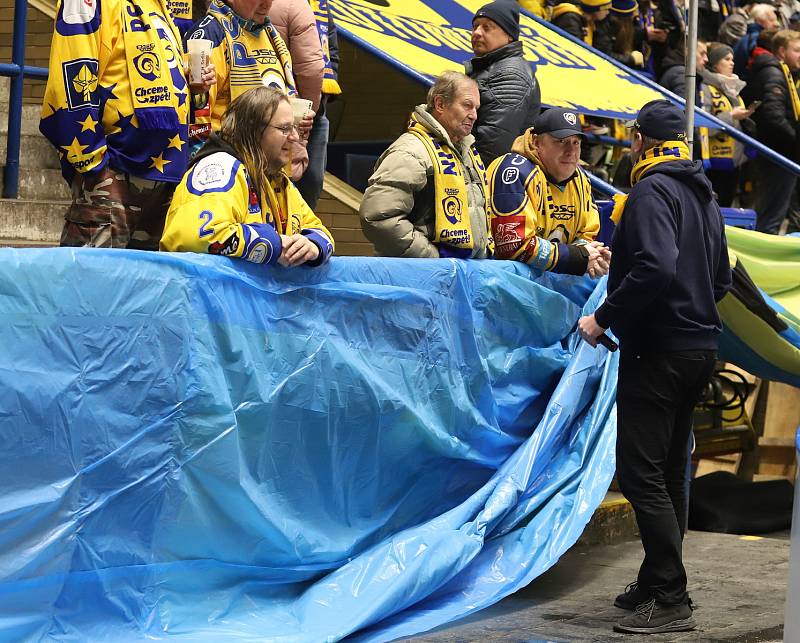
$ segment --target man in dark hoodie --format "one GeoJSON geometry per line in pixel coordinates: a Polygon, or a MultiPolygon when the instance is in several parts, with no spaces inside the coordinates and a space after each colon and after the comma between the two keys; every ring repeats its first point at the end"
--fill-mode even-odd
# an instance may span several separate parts
{"type": "MultiPolygon", "coordinates": [[[[757,127],[756,138],[780,154],[794,161],[800,160],[800,143],[797,132],[800,121],[800,99],[791,73],[800,69],[800,32],[785,30],[776,33],[771,41],[772,53],[759,46],[754,49],[749,67],[750,71],[750,80],[744,94],[746,101],[757,99],[763,101],[752,117],[757,127]]],[[[759,156],[756,160],[756,196],[757,230],[777,235],[790,207],[792,194],[796,184],[796,175],[759,156]]]]}
{"type": "Polygon", "coordinates": [[[477,120],[473,133],[476,140],[475,144],[485,166],[497,157],[509,151],[515,139],[533,124],[539,113],[541,100],[539,87],[531,64],[524,59],[522,44],[519,40],[519,4],[514,0],[496,0],[479,9],[474,16],[471,42],[475,57],[465,63],[466,74],[478,83],[480,95],[480,106],[477,120]]]}
{"type": "Polygon", "coordinates": [[[613,627],[617,632],[650,633],[691,630],[695,627],[682,558],[682,540],[686,527],[686,487],[687,443],[691,428],[693,409],[713,370],[721,324],[716,304],[732,285],[723,220],[700,162],[691,160],[685,143],[684,112],[664,99],[645,104],[633,125],[631,193],[613,212],[617,225],[612,244],[614,255],[609,274],[607,299],[593,314],[579,319],[579,334],[592,345],[609,326],[619,338],[621,351],[617,392],[617,475],[620,487],[635,509],[645,555],[637,580],[614,600],[617,607],[635,611],[613,627]]]}

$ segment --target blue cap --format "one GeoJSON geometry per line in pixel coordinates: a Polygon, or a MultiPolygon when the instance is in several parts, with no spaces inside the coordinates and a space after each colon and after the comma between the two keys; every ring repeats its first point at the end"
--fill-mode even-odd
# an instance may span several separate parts
{"type": "Polygon", "coordinates": [[[638,8],[638,4],[636,0],[612,0],[612,4],[611,11],[615,13],[622,14],[634,14],[638,8]]]}
{"type": "Polygon", "coordinates": [[[537,118],[534,125],[534,133],[538,135],[546,133],[558,139],[562,139],[570,136],[577,135],[584,136],[581,127],[579,115],[575,111],[559,108],[551,108],[541,113],[537,118]]]}
{"type": "Polygon", "coordinates": [[[625,124],[629,127],[634,127],[644,135],[650,138],[661,141],[672,140],[686,140],[685,121],[685,112],[665,99],[658,99],[649,102],[641,108],[635,120],[625,124]]]}

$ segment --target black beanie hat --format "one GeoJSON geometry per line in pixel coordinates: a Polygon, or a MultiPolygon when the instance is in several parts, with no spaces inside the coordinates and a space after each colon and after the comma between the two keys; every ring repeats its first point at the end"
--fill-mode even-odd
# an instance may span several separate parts
{"type": "Polygon", "coordinates": [[[519,23],[519,15],[520,11],[518,2],[514,0],[494,0],[494,1],[481,7],[475,14],[473,18],[473,25],[475,20],[480,17],[485,17],[495,22],[514,40],[518,40],[520,32],[519,23]]]}

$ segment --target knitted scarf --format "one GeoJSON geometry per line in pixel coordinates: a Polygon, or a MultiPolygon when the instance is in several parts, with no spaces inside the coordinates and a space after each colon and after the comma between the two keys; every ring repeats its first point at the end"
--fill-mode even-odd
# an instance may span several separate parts
{"type": "MultiPolygon", "coordinates": [[[[458,156],[450,146],[439,139],[416,115],[412,114],[408,127],[408,132],[416,136],[424,145],[433,164],[434,172],[435,207],[435,235],[433,240],[435,244],[445,244],[459,250],[472,250],[474,246],[474,238],[471,223],[463,165],[458,156]]],[[[485,170],[474,147],[470,147],[469,152],[473,166],[483,176],[482,187],[485,193],[486,185],[485,170]]],[[[487,229],[490,228],[487,214],[487,229]]]]}
{"type": "Polygon", "coordinates": [[[183,69],[181,40],[170,14],[165,0],[133,0],[122,4],[123,37],[133,108],[140,129],[177,131],[181,123],[186,123],[188,119],[187,85],[183,69]]]}
{"type": "MultiPolygon", "coordinates": [[[[642,179],[645,174],[659,164],[681,160],[691,160],[688,147],[684,141],[667,141],[646,151],[636,164],[632,168],[630,176],[632,186],[642,179]]],[[[613,196],[615,204],[612,212],[611,219],[617,225],[623,214],[628,195],[618,194],[613,196]]]]}

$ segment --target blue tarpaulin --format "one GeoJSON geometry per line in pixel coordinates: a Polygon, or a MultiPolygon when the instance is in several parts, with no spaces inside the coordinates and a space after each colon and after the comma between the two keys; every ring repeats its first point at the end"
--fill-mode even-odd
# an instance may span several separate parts
{"type": "Polygon", "coordinates": [[[337,258],[319,269],[266,267],[220,257],[77,249],[0,250],[0,640],[263,640],[286,641],[385,640],[422,631],[492,604],[542,574],[574,543],[605,493],[614,470],[616,355],[579,342],[573,328],[583,306],[593,310],[605,289],[605,281],[544,274],[514,262],[337,258]]]}

